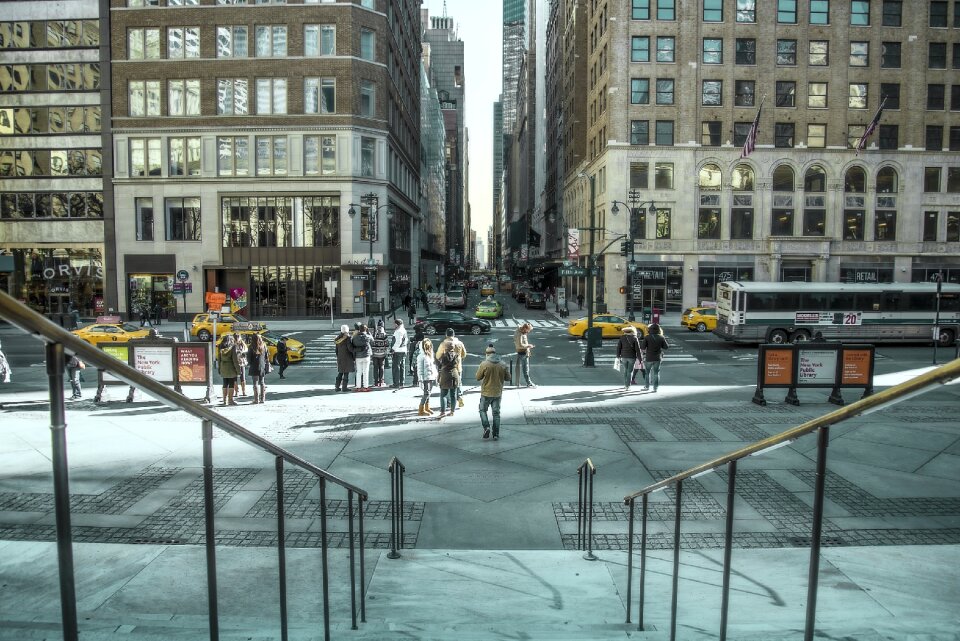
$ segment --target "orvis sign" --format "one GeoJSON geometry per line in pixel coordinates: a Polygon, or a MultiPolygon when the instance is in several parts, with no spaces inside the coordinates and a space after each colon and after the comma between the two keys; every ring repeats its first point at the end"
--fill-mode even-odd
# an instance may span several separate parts
{"type": "Polygon", "coordinates": [[[100,266],[85,265],[77,266],[62,264],[56,266],[44,268],[42,273],[45,279],[77,277],[90,277],[103,278],[103,268],[100,266]]]}

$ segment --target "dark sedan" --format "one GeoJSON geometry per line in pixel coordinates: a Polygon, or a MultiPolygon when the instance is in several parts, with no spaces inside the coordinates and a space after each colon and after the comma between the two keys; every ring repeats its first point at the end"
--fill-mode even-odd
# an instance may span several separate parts
{"type": "Polygon", "coordinates": [[[527,309],[537,308],[546,310],[546,297],[544,293],[531,291],[526,293],[525,300],[525,304],[527,309]]]}
{"type": "Polygon", "coordinates": [[[432,336],[444,333],[449,328],[453,328],[456,332],[477,335],[490,332],[492,326],[490,322],[482,319],[468,317],[463,312],[449,311],[437,311],[417,319],[416,325],[423,328],[424,335],[432,336]]]}

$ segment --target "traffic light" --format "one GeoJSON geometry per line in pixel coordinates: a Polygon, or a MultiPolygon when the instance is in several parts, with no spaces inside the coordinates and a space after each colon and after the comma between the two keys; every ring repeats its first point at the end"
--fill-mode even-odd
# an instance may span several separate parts
{"type": "Polygon", "coordinates": [[[628,253],[628,242],[625,241],[621,243],[620,250],[620,255],[625,257],[628,253]]]}
{"type": "Polygon", "coordinates": [[[619,293],[622,294],[626,294],[627,290],[628,289],[624,286],[620,286],[622,287],[619,287],[619,293]]]}

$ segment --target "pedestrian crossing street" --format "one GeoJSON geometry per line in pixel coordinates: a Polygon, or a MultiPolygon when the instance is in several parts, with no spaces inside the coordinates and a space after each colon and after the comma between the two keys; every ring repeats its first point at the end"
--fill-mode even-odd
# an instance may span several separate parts
{"type": "MultiPolygon", "coordinates": [[[[683,351],[681,347],[676,342],[672,342],[669,349],[663,352],[662,362],[676,364],[695,364],[701,362],[694,355],[683,351]]],[[[616,358],[616,342],[611,340],[611,349],[594,350],[594,361],[596,366],[606,366],[612,368],[614,362],[616,358]]],[[[586,346],[584,341],[580,341],[581,360],[586,351],[586,346]]]]}

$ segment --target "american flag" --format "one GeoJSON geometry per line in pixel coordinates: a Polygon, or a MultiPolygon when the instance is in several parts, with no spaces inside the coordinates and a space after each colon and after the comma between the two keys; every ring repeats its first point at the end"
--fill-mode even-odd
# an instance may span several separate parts
{"type": "Polygon", "coordinates": [[[864,149],[867,140],[877,128],[883,111],[886,100],[885,96],[881,102],[880,106],[872,120],[867,127],[857,143],[855,155],[858,155],[864,149]]]}
{"type": "Polygon", "coordinates": [[[762,100],[755,118],[755,119],[747,135],[741,154],[741,158],[745,158],[754,151],[759,128],[763,101],[762,100]]]}

